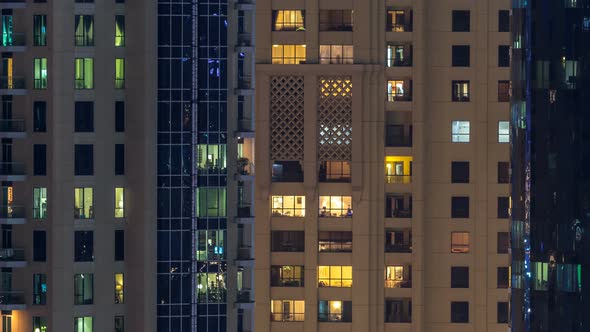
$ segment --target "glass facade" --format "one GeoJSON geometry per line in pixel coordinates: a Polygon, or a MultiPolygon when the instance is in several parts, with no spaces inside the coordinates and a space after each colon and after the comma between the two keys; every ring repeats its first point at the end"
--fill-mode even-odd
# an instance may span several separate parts
{"type": "Polygon", "coordinates": [[[590,68],[587,64],[590,47],[590,0],[513,0],[512,59],[511,141],[512,147],[512,220],[511,317],[512,331],[524,332],[575,331],[587,331],[590,327],[590,316],[586,314],[590,308],[590,265],[590,233],[586,233],[590,220],[590,150],[586,148],[590,143],[590,135],[586,134],[590,121],[587,109],[590,105],[590,68]]]}

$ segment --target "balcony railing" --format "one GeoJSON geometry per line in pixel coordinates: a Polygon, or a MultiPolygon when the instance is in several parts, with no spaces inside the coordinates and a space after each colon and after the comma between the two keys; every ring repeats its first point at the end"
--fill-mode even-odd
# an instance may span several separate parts
{"type": "Polygon", "coordinates": [[[403,135],[405,136],[397,135],[387,135],[385,139],[386,148],[387,147],[411,147],[412,145],[412,137],[409,135],[403,135]]]}
{"type": "Polygon", "coordinates": [[[239,33],[237,41],[239,46],[251,46],[251,40],[252,38],[250,33],[239,33]]]}
{"type": "Polygon", "coordinates": [[[412,59],[410,58],[407,58],[403,59],[388,59],[387,64],[388,67],[411,67],[412,65],[412,59]]]}
{"type": "Polygon", "coordinates": [[[25,212],[25,208],[22,206],[0,206],[0,219],[22,218],[25,218],[26,213],[25,212]]]}
{"type": "Polygon", "coordinates": [[[408,92],[404,93],[388,93],[388,101],[412,101],[412,94],[408,92]]]}
{"type": "MultiPolygon", "coordinates": [[[[25,34],[23,33],[14,33],[10,34],[3,35],[0,39],[0,46],[4,47],[19,46],[24,46],[26,45],[26,41],[25,34]]],[[[9,1],[12,2],[16,2],[14,1],[9,1]]]]}
{"type": "Polygon", "coordinates": [[[8,76],[0,76],[0,89],[24,89],[26,88],[25,77],[8,76]]]}
{"type": "Polygon", "coordinates": [[[12,175],[25,175],[25,168],[24,163],[10,162],[0,162],[0,175],[5,175],[3,176],[12,175]]]}
{"type": "Polygon", "coordinates": [[[243,204],[243,203],[238,206],[237,215],[238,217],[243,218],[253,217],[251,206],[250,204],[243,204]]]}
{"type": "Polygon", "coordinates": [[[302,278],[284,279],[280,279],[276,278],[278,279],[271,279],[271,286],[274,287],[303,287],[304,285],[304,279],[302,278]]]}
{"type": "Polygon", "coordinates": [[[248,289],[243,289],[239,291],[238,290],[237,295],[236,302],[239,303],[251,303],[253,302],[251,298],[251,291],[248,289]]]}
{"type": "Polygon", "coordinates": [[[387,175],[385,176],[386,180],[386,183],[391,184],[408,184],[412,182],[412,175],[387,175]]]}
{"type": "Polygon", "coordinates": [[[252,86],[253,82],[252,77],[248,76],[240,76],[242,77],[238,77],[238,89],[252,89],[252,86]]]}
{"type": "Polygon", "coordinates": [[[0,305],[23,305],[26,303],[25,300],[25,296],[23,291],[1,291],[0,294],[0,305]]]}
{"type": "Polygon", "coordinates": [[[402,280],[385,280],[385,287],[388,288],[410,288],[412,287],[412,283],[411,279],[406,279],[402,280]]]}
{"type": "Polygon", "coordinates": [[[319,26],[320,31],[353,31],[353,23],[343,22],[338,23],[334,22],[321,22],[320,21],[319,26]]]}
{"type": "Polygon", "coordinates": [[[398,244],[386,244],[385,247],[385,252],[390,253],[411,253],[412,251],[412,245],[410,244],[405,243],[402,243],[398,244]]]}
{"type": "Polygon", "coordinates": [[[387,25],[387,31],[398,32],[411,32],[412,30],[412,24],[402,23],[392,23],[387,25]]]}
{"type": "Polygon", "coordinates": [[[1,248],[3,249],[0,249],[0,261],[24,261],[25,259],[25,254],[24,249],[5,248],[1,248]]]}
{"type": "Polygon", "coordinates": [[[252,253],[252,248],[249,246],[240,246],[237,250],[237,259],[240,260],[249,260],[253,259],[252,256],[251,251],[252,253]]]}
{"type": "Polygon", "coordinates": [[[20,119],[19,120],[13,119],[3,119],[1,120],[0,121],[0,132],[24,132],[25,130],[25,121],[20,119]]]}
{"type": "Polygon", "coordinates": [[[386,217],[389,218],[411,218],[412,216],[412,210],[410,209],[394,209],[390,211],[389,210],[387,214],[386,212],[386,217]]]}

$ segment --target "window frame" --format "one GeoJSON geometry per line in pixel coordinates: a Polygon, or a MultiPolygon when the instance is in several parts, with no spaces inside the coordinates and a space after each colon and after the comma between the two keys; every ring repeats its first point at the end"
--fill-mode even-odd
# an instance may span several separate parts
{"type": "Polygon", "coordinates": [[[451,143],[470,143],[470,138],[471,130],[470,121],[462,120],[453,120],[451,123],[451,143]]]}
{"type": "Polygon", "coordinates": [[[351,288],[353,285],[353,270],[352,265],[347,266],[345,265],[318,265],[318,287],[323,288],[323,287],[338,288],[351,288]],[[350,278],[345,277],[345,273],[347,276],[350,271],[350,278]],[[327,272],[327,278],[325,275],[327,272]]]}

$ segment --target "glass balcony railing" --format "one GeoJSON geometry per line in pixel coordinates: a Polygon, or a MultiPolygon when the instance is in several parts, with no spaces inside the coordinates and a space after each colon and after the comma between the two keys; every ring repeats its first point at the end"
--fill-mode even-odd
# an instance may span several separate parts
{"type": "Polygon", "coordinates": [[[1,249],[0,250],[0,262],[15,261],[24,261],[25,259],[25,254],[24,249],[7,248],[3,248],[1,249]]]}
{"type": "Polygon", "coordinates": [[[411,253],[412,251],[412,245],[408,243],[404,243],[388,244],[386,242],[385,248],[385,252],[390,253],[411,253]]]}
{"type": "Polygon", "coordinates": [[[0,132],[24,132],[25,130],[25,121],[21,119],[16,120],[14,119],[1,119],[0,122],[0,132]]]}
{"type": "MultiPolygon", "coordinates": [[[[2,34],[2,38],[0,40],[0,46],[4,47],[17,46],[25,46],[26,42],[25,35],[24,33],[9,33],[7,34],[2,34]]],[[[14,1],[9,1],[12,2],[16,2],[14,1]]]]}
{"type": "Polygon", "coordinates": [[[0,76],[0,89],[25,89],[26,87],[25,81],[24,77],[8,76],[0,76]]]}
{"type": "Polygon", "coordinates": [[[408,184],[412,182],[412,175],[387,175],[385,176],[386,180],[386,183],[391,184],[408,184]]]}
{"type": "Polygon", "coordinates": [[[23,305],[26,303],[25,300],[25,296],[23,291],[0,291],[0,305],[23,305]]]}
{"type": "Polygon", "coordinates": [[[25,168],[24,163],[10,162],[0,162],[0,175],[6,176],[11,175],[25,175],[25,168]]]}
{"type": "Polygon", "coordinates": [[[253,301],[251,298],[251,290],[247,289],[243,289],[239,291],[238,290],[237,295],[236,302],[239,303],[252,303],[253,301]]]}
{"type": "Polygon", "coordinates": [[[0,219],[22,218],[25,218],[26,213],[25,212],[25,208],[22,206],[0,206],[0,219]]]}

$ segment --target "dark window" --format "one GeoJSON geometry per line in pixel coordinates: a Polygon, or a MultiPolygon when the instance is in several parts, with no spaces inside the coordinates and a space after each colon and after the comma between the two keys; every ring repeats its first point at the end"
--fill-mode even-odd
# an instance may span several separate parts
{"type": "Polygon", "coordinates": [[[510,46],[506,45],[499,45],[498,48],[498,66],[501,67],[509,67],[510,65],[510,46]]]}
{"type": "Polygon", "coordinates": [[[498,102],[509,102],[510,100],[510,81],[504,80],[500,80],[502,81],[498,81],[498,102]]]}
{"type": "Polygon", "coordinates": [[[33,274],[33,305],[46,305],[47,287],[47,278],[46,274],[33,274]]]}
{"type": "Polygon", "coordinates": [[[411,298],[385,298],[385,323],[411,323],[411,316],[412,312],[411,308],[412,304],[411,298]]]}
{"type": "Polygon", "coordinates": [[[274,264],[271,268],[271,286],[276,287],[304,287],[304,266],[294,265],[274,266],[274,264]]]}
{"type": "Polygon", "coordinates": [[[498,15],[498,31],[501,32],[509,32],[510,24],[510,14],[508,10],[499,10],[498,15]]]}
{"type": "Polygon", "coordinates": [[[319,252],[352,252],[352,232],[348,231],[321,231],[318,235],[319,252]]]}
{"type": "Polygon", "coordinates": [[[75,175],[93,175],[93,145],[89,144],[75,144],[75,175]]]}
{"type": "Polygon", "coordinates": [[[75,132],[94,132],[94,111],[93,113],[94,106],[93,102],[87,101],[80,102],[75,102],[75,132]]]}
{"type": "Polygon", "coordinates": [[[497,302],[497,323],[504,323],[502,324],[508,323],[509,319],[509,303],[507,302],[497,302]]]}
{"type": "Polygon", "coordinates": [[[44,101],[35,101],[33,104],[33,131],[36,132],[45,132],[46,130],[46,102],[44,101]]]}
{"type": "Polygon", "coordinates": [[[469,288],[469,267],[451,267],[451,288],[469,288]]]}
{"type": "Polygon", "coordinates": [[[452,197],[451,200],[451,218],[469,218],[469,197],[452,197]]]}
{"type": "Polygon", "coordinates": [[[509,268],[507,267],[497,267],[497,288],[508,288],[509,286],[509,268]]]}
{"type": "MultiPolygon", "coordinates": [[[[115,326],[114,332],[124,332],[124,316],[115,316],[114,324],[115,326]]],[[[117,2],[123,2],[123,0],[117,0],[117,2]]]]}
{"type": "Polygon", "coordinates": [[[94,261],[93,250],[93,231],[75,231],[74,248],[74,260],[77,262],[94,261]]]}
{"type": "Polygon", "coordinates": [[[498,183],[509,183],[510,178],[509,173],[509,162],[498,162],[497,172],[498,176],[498,183]]]}
{"type": "Polygon", "coordinates": [[[115,104],[115,131],[118,132],[124,132],[125,130],[125,105],[124,101],[116,101],[115,104]]]}
{"type": "Polygon", "coordinates": [[[115,0],[115,3],[125,3],[125,0],[115,0]]]}
{"type": "Polygon", "coordinates": [[[93,280],[94,275],[90,273],[84,274],[74,274],[74,305],[88,305],[93,304],[94,285],[93,280]]]}
{"type": "Polygon", "coordinates": [[[46,260],[46,232],[44,231],[33,231],[33,261],[40,262],[45,262],[46,260]]]}
{"type": "Polygon", "coordinates": [[[271,236],[271,247],[273,252],[304,252],[304,231],[272,231],[271,236]]]}
{"type": "Polygon", "coordinates": [[[319,31],[353,31],[353,18],[352,10],[320,10],[319,17],[319,31]]]}
{"type": "Polygon", "coordinates": [[[352,322],[352,301],[319,301],[318,316],[318,321],[323,322],[352,322]],[[334,308],[339,308],[335,312],[334,308]],[[334,302],[338,302],[338,304],[332,303],[334,302]]]}
{"type": "Polygon", "coordinates": [[[44,144],[34,144],[33,149],[33,175],[46,175],[46,154],[47,146],[44,144]]]}
{"type": "Polygon", "coordinates": [[[452,31],[455,32],[469,32],[470,30],[470,11],[462,10],[453,10],[452,13],[452,31]]]}
{"type": "Polygon", "coordinates": [[[124,175],[125,171],[125,148],[124,144],[115,144],[115,175],[124,175]]]}
{"type": "Polygon", "coordinates": [[[470,173],[469,162],[465,161],[453,161],[451,165],[451,182],[454,183],[469,183],[470,173]]]}
{"type": "Polygon", "coordinates": [[[123,261],[124,259],[124,230],[115,230],[115,258],[114,256],[115,261],[123,261]]]}
{"type": "Polygon", "coordinates": [[[508,253],[508,251],[510,243],[510,237],[508,232],[498,232],[497,235],[497,253],[501,254],[508,253]]]}
{"type": "Polygon", "coordinates": [[[498,197],[497,202],[497,218],[502,219],[510,218],[509,217],[509,198],[507,197],[498,197]]]}
{"type": "Polygon", "coordinates": [[[469,321],[469,302],[451,302],[451,323],[468,323],[469,321]]]}
{"type": "Polygon", "coordinates": [[[465,81],[453,80],[452,83],[452,101],[457,102],[466,102],[470,101],[470,83],[469,81],[465,81]]]}
{"type": "Polygon", "coordinates": [[[452,66],[455,67],[469,67],[470,65],[470,46],[468,45],[453,45],[452,48],[452,66]]]}

